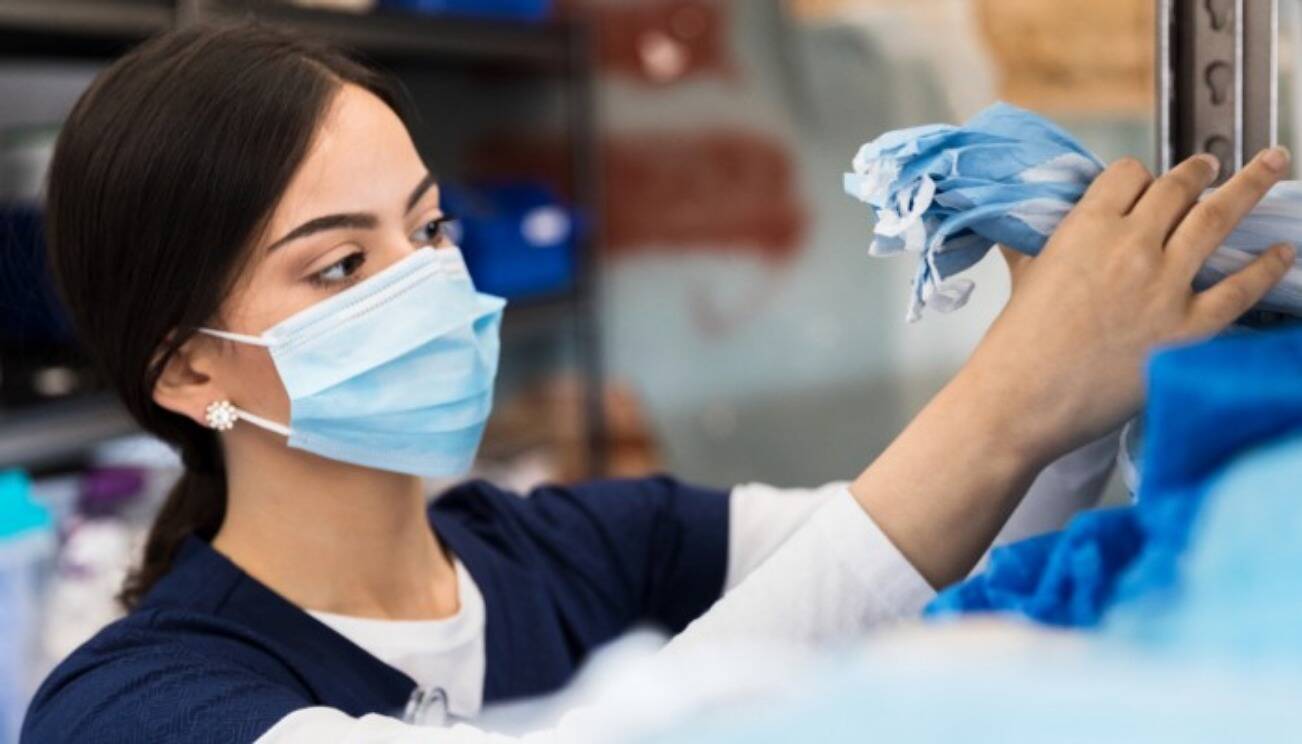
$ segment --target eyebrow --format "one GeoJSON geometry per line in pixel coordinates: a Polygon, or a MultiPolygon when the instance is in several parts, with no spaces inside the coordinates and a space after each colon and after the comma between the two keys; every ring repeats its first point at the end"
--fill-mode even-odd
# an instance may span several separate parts
{"type": "Polygon", "coordinates": [[[310,220],[296,228],[266,248],[268,252],[273,251],[285,244],[320,232],[336,229],[373,229],[379,222],[374,215],[367,213],[353,213],[328,215],[310,220]]]}
{"type": "Polygon", "coordinates": [[[435,177],[432,173],[427,173],[410,195],[406,204],[405,211],[410,211],[424,195],[436,182],[435,177]]]}
{"type": "MultiPolygon", "coordinates": [[[[374,229],[379,221],[373,213],[342,213],[315,218],[300,225],[270,245],[266,251],[271,252],[285,244],[324,231],[338,229],[374,229]]],[[[408,197],[405,211],[410,211],[424,195],[436,182],[433,173],[427,173],[408,197]]]]}

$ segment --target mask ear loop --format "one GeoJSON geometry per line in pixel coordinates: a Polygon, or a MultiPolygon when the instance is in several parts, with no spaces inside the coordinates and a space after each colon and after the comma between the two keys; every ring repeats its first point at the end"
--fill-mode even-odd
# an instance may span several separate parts
{"type": "MultiPolygon", "coordinates": [[[[212,428],[223,430],[229,429],[233,424],[235,419],[243,420],[270,432],[289,438],[292,434],[289,427],[236,407],[228,401],[218,401],[209,406],[209,423],[212,428]],[[224,425],[213,424],[214,413],[224,425]]],[[[271,343],[262,337],[206,328],[198,328],[197,331],[211,336],[235,342],[264,347],[270,347],[271,343]]]]}
{"type": "Polygon", "coordinates": [[[238,418],[273,433],[289,438],[291,434],[290,428],[278,423],[243,410],[237,407],[232,406],[238,418]]]}
{"type": "Polygon", "coordinates": [[[206,328],[198,328],[197,331],[201,333],[231,341],[252,345],[264,347],[270,347],[271,343],[262,337],[206,328]]]}
{"type": "Polygon", "coordinates": [[[244,420],[256,426],[288,438],[292,433],[288,427],[261,417],[236,407],[226,399],[211,402],[207,408],[205,414],[206,422],[210,428],[219,431],[230,431],[238,420],[244,420]]]}

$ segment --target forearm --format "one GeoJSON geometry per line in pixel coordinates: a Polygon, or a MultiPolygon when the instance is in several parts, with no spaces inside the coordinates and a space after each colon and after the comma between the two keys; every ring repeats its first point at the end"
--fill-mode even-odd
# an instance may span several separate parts
{"type": "Polygon", "coordinates": [[[858,502],[930,582],[941,587],[963,577],[997,533],[1040,468],[1055,457],[1119,427],[1142,403],[1144,362],[1155,347],[1217,334],[1261,299],[1293,267],[1296,251],[1277,245],[1240,272],[1205,291],[1194,293],[1191,282],[1240,220],[1287,174],[1290,156],[1282,147],[1261,152],[1224,185],[1204,194],[1221,169],[1214,155],[1198,154],[1156,179],[1135,159],[1120,160],[1097,177],[1035,258],[1015,260],[1012,297],[968,366],[851,487],[858,502]]]}
{"type": "Polygon", "coordinates": [[[852,483],[851,492],[880,528],[934,587],[943,587],[966,576],[995,538],[1039,471],[1053,456],[1039,446],[1035,427],[1036,411],[1025,409],[1025,399],[1015,390],[1003,388],[998,381],[970,365],[939,393],[894,442],[852,483]]]}

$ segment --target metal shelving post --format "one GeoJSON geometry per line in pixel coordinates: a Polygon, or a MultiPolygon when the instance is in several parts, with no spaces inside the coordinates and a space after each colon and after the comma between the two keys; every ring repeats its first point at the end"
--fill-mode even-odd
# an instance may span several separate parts
{"type": "Polygon", "coordinates": [[[570,62],[567,80],[570,99],[571,125],[571,166],[574,182],[574,197],[576,208],[586,221],[581,250],[582,260],[575,293],[575,320],[579,345],[576,351],[585,376],[583,403],[589,457],[588,470],[595,475],[605,474],[607,468],[606,425],[604,406],[604,368],[598,319],[600,303],[596,274],[602,224],[600,146],[596,121],[596,86],[594,52],[591,27],[585,23],[577,23],[570,28],[570,62]]]}

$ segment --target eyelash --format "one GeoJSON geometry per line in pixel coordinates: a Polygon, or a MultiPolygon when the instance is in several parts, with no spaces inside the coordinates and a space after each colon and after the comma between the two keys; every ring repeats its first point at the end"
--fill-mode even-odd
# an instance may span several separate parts
{"type": "Polygon", "coordinates": [[[355,251],[327,267],[311,275],[308,279],[312,285],[322,288],[331,288],[347,282],[354,277],[366,260],[365,252],[355,251]],[[326,274],[342,267],[346,273],[343,277],[332,279],[326,278],[326,274]]]}
{"type": "Polygon", "coordinates": [[[436,247],[445,241],[448,237],[448,227],[455,219],[447,215],[443,215],[435,219],[428,221],[422,226],[422,230],[433,226],[433,235],[427,239],[414,241],[421,245],[431,245],[436,247]]]}
{"type": "MultiPolygon", "coordinates": [[[[365,264],[366,256],[363,251],[356,251],[308,277],[308,281],[315,286],[321,288],[331,288],[347,283],[355,277],[359,269],[365,264]],[[327,274],[341,268],[346,272],[341,278],[326,278],[327,274]]],[[[422,245],[440,246],[447,238],[447,229],[453,218],[446,215],[426,222],[421,229],[433,228],[433,237],[426,239],[418,239],[414,241],[422,245]]]]}

